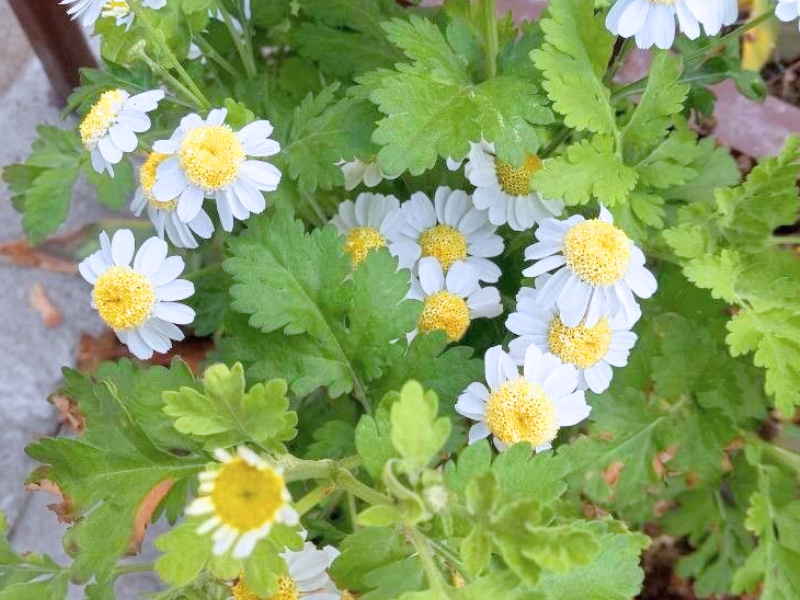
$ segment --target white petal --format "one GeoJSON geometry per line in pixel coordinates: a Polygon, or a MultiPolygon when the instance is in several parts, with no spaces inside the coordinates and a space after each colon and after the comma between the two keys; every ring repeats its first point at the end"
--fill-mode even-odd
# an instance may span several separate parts
{"type": "Polygon", "coordinates": [[[193,185],[187,185],[183,190],[179,197],[176,212],[177,216],[182,222],[187,223],[193,220],[199,213],[202,208],[202,204],[204,199],[204,194],[201,189],[193,185]]]}
{"type": "Polygon", "coordinates": [[[177,279],[155,289],[158,300],[165,301],[174,301],[186,299],[194,294],[195,288],[193,283],[187,280],[181,279],[177,279]]]}
{"type": "Polygon", "coordinates": [[[136,135],[126,128],[119,125],[114,125],[109,130],[109,135],[112,141],[118,148],[124,152],[131,152],[135,150],[138,145],[138,141],[136,135]]]}
{"type": "Polygon", "coordinates": [[[149,277],[160,270],[165,260],[168,249],[167,243],[156,237],[151,237],[144,242],[136,254],[133,264],[133,269],[149,277]]]}
{"type": "Polygon", "coordinates": [[[153,315],[166,321],[177,324],[190,324],[194,319],[195,315],[195,311],[183,303],[171,302],[157,302],[154,307],[153,311],[153,315]]]}
{"type": "Polygon", "coordinates": [[[468,436],[468,444],[472,444],[476,442],[489,436],[491,432],[485,422],[477,422],[470,428],[468,436]]]}
{"type": "Polygon", "coordinates": [[[132,231],[128,229],[121,229],[116,232],[113,237],[111,243],[111,253],[114,265],[123,266],[129,266],[134,254],[135,242],[132,231]]]}

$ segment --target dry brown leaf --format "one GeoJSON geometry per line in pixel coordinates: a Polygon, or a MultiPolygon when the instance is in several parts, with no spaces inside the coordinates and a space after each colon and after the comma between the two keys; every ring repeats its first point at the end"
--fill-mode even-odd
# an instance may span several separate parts
{"type": "Polygon", "coordinates": [[[59,410],[58,419],[59,423],[68,425],[74,429],[77,433],[82,433],[85,428],[85,419],[78,406],[68,397],[62,394],[54,393],[49,398],[50,402],[59,410]]]}
{"type": "Polygon", "coordinates": [[[19,266],[31,268],[38,268],[56,273],[73,274],[79,272],[75,262],[48,252],[44,249],[33,246],[26,240],[15,240],[0,244],[0,256],[19,266]]]}
{"type": "Polygon", "coordinates": [[[70,498],[64,495],[59,486],[53,481],[46,479],[41,479],[35,482],[25,484],[25,490],[31,492],[43,492],[52,494],[58,497],[59,502],[52,504],[48,504],[46,507],[56,514],[59,523],[71,523],[74,519],[72,502],[70,498]]]}
{"type": "Polygon", "coordinates": [[[139,552],[147,528],[150,524],[153,513],[159,504],[171,489],[175,481],[172,478],[159,483],[150,490],[145,496],[140,504],[135,517],[133,531],[128,543],[127,550],[127,554],[135,554],[139,552]]]}
{"type": "Polygon", "coordinates": [[[35,309],[40,316],[46,328],[53,328],[64,322],[63,314],[54,306],[40,283],[36,283],[30,288],[28,298],[30,306],[35,309]]]}
{"type": "Polygon", "coordinates": [[[625,466],[625,462],[617,461],[608,466],[603,472],[602,477],[605,482],[613,489],[618,483],[621,472],[625,466]]]}

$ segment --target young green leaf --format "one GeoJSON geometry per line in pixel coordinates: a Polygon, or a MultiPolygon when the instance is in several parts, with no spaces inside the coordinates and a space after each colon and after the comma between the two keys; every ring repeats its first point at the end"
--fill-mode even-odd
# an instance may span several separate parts
{"type": "Polygon", "coordinates": [[[426,391],[417,381],[410,381],[402,387],[399,399],[391,405],[391,439],[394,446],[403,458],[405,467],[409,473],[419,472],[431,462],[448,439],[451,428],[451,421],[446,417],[438,417],[438,399],[434,391],[426,391]]]}

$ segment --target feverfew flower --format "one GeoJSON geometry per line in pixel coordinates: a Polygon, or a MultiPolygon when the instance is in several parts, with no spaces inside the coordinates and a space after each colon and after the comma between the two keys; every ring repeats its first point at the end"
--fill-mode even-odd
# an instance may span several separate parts
{"type": "Polygon", "coordinates": [[[151,358],[154,351],[165,354],[171,347],[171,340],[183,340],[183,332],[174,324],[189,324],[195,319],[195,310],[175,300],[184,300],[194,293],[194,285],[189,281],[177,278],[184,269],[184,261],[180,256],[167,257],[167,243],[154,236],[144,242],[134,257],[135,244],[132,232],[126,228],[116,232],[110,242],[105,231],[100,234],[101,249],[80,263],[79,270],[84,279],[94,285],[92,306],[136,357],[145,360],[151,358]]]}
{"type": "Polygon", "coordinates": [[[498,226],[507,223],[515,231],[526,230],[545,219],[560,215],[563,209],[563,202],[559,200],[543,200],[536,191],[530,191],[530,177],[542,167],[542,162],[537,155],[527,153],[522,166],[516,167],[496,158],[493,143],[471,143],[471,148],[465,170],[465,175],[476,188],[473,194],[473,202],[478,209],[488,210],[490,223],[498,226]]]}
{"type": "Polygon", "coordinates": [[[522,272],[526,277],[536,277],[555,269],[553,276],[545,282],[537,295],[537,300],[545,310],[557,305],[560,318],[564,325],[574,327],[582,323],[588,327],[595,326],[603,315],[615,316],[621,313],[627,326],[631,327],[640,318],[641,312],[633,296],[648,298],[655,292],[657,285],[655,278],[644,266],[645,256],[621,229],[613,225],[613,218],[605,208],[601,208],[598,219],[587,220],[578,214],[563,221],[552,219],[545,220],[535,232],[538,242],[528,247],[525,252],[525,259],[537,261],[522,272]]]}
{"type": "Polygon", "coordinates": [[[66,13],[74,20],[83,17],[82,24],[85,28],[93,25],[100,16],[109,0],[61,0],[60,5],[70,5],[66,13]]]}
{"type": "Polygon", "coordinates": [[[523,362],[528,346],[535,345],[543,352],[550,352],[565,363],[575,365],[577,372],[579,389],[590,389],[597,394],[607,390],[612,377],[611,366],[622,367],[627,364],[629,353],[638,338],[626,325],[622,316],[610,317],[603,316],[594,326],[588,327],[582,324],[572,327],[564,325],[555,306],[545,310],[537,303],[537,296],[550,275],[543,275],[536,279],[536,288],[522,287],[517,296],[517,310],[509,315],[505,326],[518,337],[509,343],[510,354],[519,364],[523,362]]]}
{"type": "Polygon", "coordinates": [[[503,252],[503,239],[495,233],[496,227],[488,221],[488,211],[475,209],[466,192],[445,187],[438,187],[433,203],[423,192],[414,193],[402,206],[408,224],[403,232],[402,241],[396,245],[401,267],[413,268],[421,257],[431,256],[437,259],[446,272],[456,261],[464,261],[476,268],[480,280],[492,283],[498,281],[501,273],[500,268],[487,258],[497,256],[503,252]]]}
{"type": "Polygon", "coordinates": [[[399,175],[387,175],[383,171],[374,156],[372,159],[365,161],[358,159],[348,162],[341,162],[337,164],[343,172],[345,179],[345,189],[349,191],[354,189],[363,182],[366,187],[370,188],[374,187],[385,179],[390,180],[394,179],[399,175]]]}
{"type": "Polygon", "coordinates": [[[139,174],[140,184],[135,193],[130,209],[138,217],[147,206],[148,216],[155,227],[159,237],[163,239],[165,231],[171,242],[177,247],[194,248],[198,246],[194,233],[205,239],[210,238],[214,230],[213,224],[207,213],[202,208],[191,222],[185,223],[179,219],[176,212],[177,198],[167,202],[158,201],[152,194],[152,188],[155,182],[157,166],[168,156],[152,151],[140,169],[139,174]]]}
{"type": "Polygon", "coordinates": [[[209,515],[196,532],[201,535],[213,532],[213,554],[223,555],[233,546],[232,557],[239,559],[249,556],[259,540],[267,536],[275,522],[296,525],[300,517],[291,505],[291,498],[280,470],[268,463],[255,453],[245,447],[239,447],[234,456],[219,448],[213,453],[222,466],[200,473],[199,495],[186,510],[188,516],[209,515]]]}
{"type": "Polygon", "coordinates": [[[418,270],[418,278],[412,277],[411,286],[407,298],[423,300],[423,308],[419,318],[417,328],[409,334],[409,340],[413,339],[419,332],[427,333],[436,330],[443,330],[446,334],[448,342],[455,342],[463,338],[472,320],[479,318],[492,318],[501,314],[503,310],[498,290],[493,287],[480,287],[477,270],[465,262],[454,263],[447,272],[446,277],[441,265],[435,257],[425,257],[420,260],[418,270]]]}
{"type": "Polygon", "coordinates": [[[352,263],[355,268],[365,260],[370,250],[387,247],[393,255],[397,255],[395,244],[400,238],[400,234],[406,225],[405,214],[401,211],[399,200],[395,197],[369,193],[358,194],[355,202],[348,200],[341,203],[337,215],[332,218],[331,222],[346,239],[345,250],[352,255],[352,263]]]}
{"type": "MultiPolygon", "coordinates": [[[[280,555],[287,564],[288,575],[278,576],[278,590],[269,600],[340,600],[342,593],[337,589],[328,572],[333,560],[340,554],[338,550],[328,545],[319,550],[312,542],[306,542],[300,551],[293,551],[287,550],[280,555]]],[[[240,577],[232,588],[233,600],[262,600],[246,587],[244,582],[240,577]]]]}
{"type": "Polygon", "coordinates": [[[522,375],[513,359],[498,346],[488,349],[484,358],[487,387],[480,383],[473,383],[460,395],[455,407],[458,413],[477,422],[469,430],[469,445],[492,434],[495,447],[501,451],[519,442],[528,442],[538,451],[550,449],[560,427],[574,425],[585,419],[592,409],[586,404],[583,390],[577,390],[577,376],[574,366],[563,363],[552,354],[544,354],[533,344],[526,350],[522,375]]]}
{"type": "Polygon", "coordinates": [[[213,109],[205,120],[195,113],[182,118],[180,125],[169,140],[156,142],[153,147],[156,152],[171,155],[158,166],[152,193],[158,201],[169,202],[178,197],[177,214],[181,221],[189,224],[199,214],[204,198],[214,199],[223,229],[231,232],[235,219],[244,220],[252,214],[259,214],[267,207],[262,191],[274,191],[280,182],[281,172],[273,165],[264,161],[247,159],[248,156],[265,157],[276,154],[280,149],[279,142],[268,138],[274,129],[268,120],[256,120],[235,133],[225,122],[228,109],[213,109]]]}
{"type": "MultiPolygon", "coordinates": [[[[135,18],[135,14],[131,8],[127,0],[108,0],[104,6],[101,16],[115,18],[117,26],[125,25],[126,29],[129,29],[135,18]]],[[[141,0],[141,6],[155,10],[163,8],[166,4],[168,0],[141,0]]]]}
{"type": "Polygon", "coordinates": [[[95,171],[99,173],[106,171],[113,177],[113,165],[120,162],[124,153],[134,151],[138,145],[138,140],[135,134],[147,131],[152,124],[146,113],[156,109],[160,100],[164,98],[164,91],[154,90],[132,96],[122,89],[115,89],[104,92],[79,124],[79,130],[82,142],[85,148],[90,151],[92,165],[95,171]]]}
{"type": "Polygon", "coordinates": [[[675,30],[675,17],[677,16],[679,28],[692,40],[700,36],[700,25],[702,24],[706,34],[710,36],[718,34],[723,25],[728,25],[734,22],[738,15],[737,0],[618,0],[606,17],[606,26],[612,34],[628,38],[635,36],[637,47],[646,49],[654,45],[662,49],[669,49],[674,42],[675,30]]]}

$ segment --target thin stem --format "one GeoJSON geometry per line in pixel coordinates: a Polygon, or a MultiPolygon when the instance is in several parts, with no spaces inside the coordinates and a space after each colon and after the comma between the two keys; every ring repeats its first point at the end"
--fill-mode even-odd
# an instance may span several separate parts
{"type": "Polygon", "coordinates": [[[249,79],[255,78],[257,74],[254,58],[252,52],[243,41],[243,35],[238,32],[234,26],[232,17],[221,1],[216,3],[217,8],[222,15],[223,19],[242,62],[246,74],[249,79]]]}
{"type": "Polygon", "coordinates": [[[196,95],[159,63],[150,58],[142,48],[139,53],[140,58],[148,65],[153,72],[160,74],[175,91],[181,94],[188,99],[192,108],[197,109],[203,108],[202,101],[196,95]]]}
{"type": "Polygon", "coordinates": [[[449,597],[446,590],[447,586],[439,569],[434,560],[428,538],[421,533],[416,527],[411,526],[405,528],[408,535],[412,543],[415,547],[419,555],[430,586],[438,591],[442,596],[449,597]]]}
{"type": "Polygon", "coordinates": [[[760,447],[764,453],[772,459],[782,464],[795,472],[796,476],[800,477],[800,455],[775,445],[760,438],[753,434],[748,434],[747,439],[749,442],[760,447]]]}
{"type": "Polygon", "coordinates": [[[562,125],[545,148],[539,154],[539,158],[545,158],[551,155],[569,136],[571,134],[571,130],[567,126],[562,125]]]}
{"type": "Polygon", "coordinates": [[[768,243],[776,245],[795,245],[800,244],[800,235],[789,235],[785,236],[773,236],[767,239],[768,243]]]}
{"type": "Polygon", "coordinates": [[[483,35],[485,63],[484,68],[486,79],[490,79],[496,76],[497,72],[497,56],[499,48],[496,13],[496,0],[479,0],[478,5],[473,5],[479,11],[478,15],[481,25],[483,35]]]}
{"type": "Polygon", "coordinates": [[[334,483],[338,486],[346,490],[355,496],[373,505],[380,504],[390,504],[394,502],[390,497],[377,491],[358,480],[350,471],[339,469],[335,475],[334,479],[334,483]]]}
{"type": "Polygon", "coordinates": [[[205,40],[202,36],[196,35],[193,39],[204,54],[206,56],[216,63],[235,79],[241,79],[242,77],[241,73],[228,61],[217,52],[209,42],[205,40]]]}
{"type": "Polygon", "coordinates": [[[357,467],[360,463],[360,458],[356,456],[337,461],[331,460],[321,460],[317,461],[300,459],[288,455],[284,460],[283,465],[285,469],[284,477],[286,481],[293,481],[313,479],[326,480],[330,481],[336,486],[371,504],[389,504],[393,502],[390,497],[377,491],[363,483],[352,474],[350,470],[357,467]]]}
{"type": "Polygon", "coordinates": [[[624,63],[633,48],[633,38],[625,38],[618,52],[609,66],[603,79],[603,82],[607,85],[611,82],[619,69],[624,63]]]}
{"type": "Polygon", "coordinates": [[[336,487],[328,483],[320,483],[304,496],[294,503],[294,507],[300,516],[304,515],[330,496],[334,491],[336,487]]]}
{"type": "Polygon", "coordinates": [[[306,202],[312,210],[318,221],[317,225],[321,227],[327,222],[326,216],[323,210],[319,204],[314,197],[310,194],[306,192],[301,192],[301,195],[306,202]]]}
{"type": "Polygon", "coordinates": [[[433,539],[428,538],[429,543],[433,549],[440,557],[451,565],[468,584],[471,580],[471,576],[467,573],[462,564],[458,555],[443,544],[433,539]]]}
{"type": "Polygon", "coordinates": [[[154,27],[150,21],[146,11],[139,7],[134,8],[136,18],[142,22],[151,33],[150,39],[154,41],[161,51],[167,58],[171,67],[177,72],[185,87],[189,89],[200,107],[204,109],[210,108],[210,103],[203,93],[198,87],[164,40],[160,32],[154,27]]]}
{"type": "Polygon", "coordinates": [[[352,531],[354,532],[360,529],[357,523],[357,514],[358,514],[356,502],[355,497],[352,493],[347,493],[346,496],[348,514],[352,531]]]}

